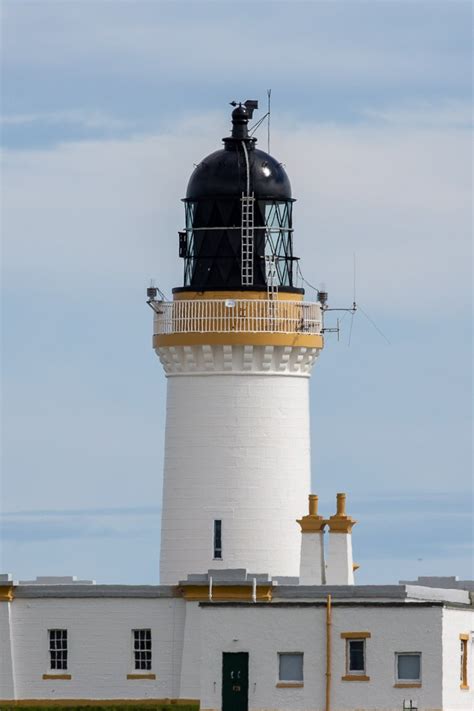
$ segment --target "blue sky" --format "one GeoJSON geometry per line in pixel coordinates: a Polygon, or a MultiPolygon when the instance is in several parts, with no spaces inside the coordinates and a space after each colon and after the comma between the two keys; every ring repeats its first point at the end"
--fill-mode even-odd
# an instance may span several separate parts
{"type": "Polygon", "coordinates": [[[182,281],[176,234],[183,224],[182,198],[194,163],[217,148],[229,128],[229,101],[257,97],[264,105],[267,87],[273,90],[272,153],[287,166],[295,196],[295,246],[307,281],[326,284],[333,307],[352,302],[352,254],[357,254],[357,299],[390,340],[389,346],[360,311],[355,318],[349,347],[349,317],[344,320],[340,342],[330,336],[311,380],[313,485],[325,513],[333,513],[336,491],[347,491],[350,510],[359,521],[353,535],[359,582],[391,582],[421,574],[472,576],[472,519],[470,294],[471,166],[471,4],[467,2],[140,2],[2,1],[2,107],[3,355],[2,568],[20,579],[49,574],[72,574],[105,582],[158,582],[159,527],[166,381],[151,347],[151,313],[143,301],[150,277],[167,293],[182,281]]]}

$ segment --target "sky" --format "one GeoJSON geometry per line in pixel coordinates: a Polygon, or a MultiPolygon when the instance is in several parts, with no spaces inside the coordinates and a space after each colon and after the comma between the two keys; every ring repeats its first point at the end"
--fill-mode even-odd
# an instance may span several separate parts
{"type": "MultiPolygon", "coordinates": [[[[230,129],[230,100],[258,99],[263,117],[268,87],[272,90],[271,152],[286,166],[297,201],[294,210],[294,243],[306,281],[318,287],[324,283],[332,307],[348,307],[353,301],[353,258],[356,254],[356,298],[360,307],[353,320],[342,312],[340,339],[330,333],[311,379],[312,483],[324,515],[334,514],[336,491],[347,491],[349,512],[359,521],[352,536],[359,584],[393,583],[423,575],[473,576],[473,489],[471,447],[471,60],[471,2],[453,1],[209,1],[2,0],[2,19],[2,379],[3,383],[0,570],[19,580],[45,575],[73,575],[103,583],[158,583],[162,472],[166,379],[151,346],[152,314],[144,299],[151,278],[166,294],[182,283],[182,266],[177,254],[177,232],[184,224],[183,198],[193,165],[218,148],[230,129]]],[[[266,150],[266,130],[257,132],[260,147],[266,150]]]]}

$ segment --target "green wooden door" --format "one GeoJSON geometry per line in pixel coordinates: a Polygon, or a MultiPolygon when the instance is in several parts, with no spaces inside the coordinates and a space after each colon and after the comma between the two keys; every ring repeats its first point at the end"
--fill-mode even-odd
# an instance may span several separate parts
{"type": "Polygon", "coordinates": [[[223,653],[222,699],[222,711],[248,711],[248,653],[223,653]]]}

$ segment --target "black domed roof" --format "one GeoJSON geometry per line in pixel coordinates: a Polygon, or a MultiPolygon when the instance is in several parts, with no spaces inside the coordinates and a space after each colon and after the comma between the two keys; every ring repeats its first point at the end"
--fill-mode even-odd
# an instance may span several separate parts
{"type": "MultiPolygon", "coordinates": [[[[205,158],[195,169],[192,174],[187,187],[186,199],[191,201],[208,198],[221,197],[240,197],[242,193],[247,191],[247,175],[245,155],[243,151],[241,142],[233,139],[224,139],[226,145],[224,149],[216,151],[205,158]]],[[[255,148],[253,139],[245,141],[248,151],[250,174],[250,193],[254,193],[255,199],[291,200],[291,185],[287,174],[282,165],[272,156],[265,152],[255,148]]]]}
{"type": "Polygon", "coordinates": [[[254,100],[247,100],[244,104],[231,102],[236,107],[232,113],[232,135],[224,139],[224,148],[209,155],[196,167],[189,181],[185,200],[194,201],[217,198],[234,198],[240,201],[242,193],[253,195],[257,199],[284,201],[291,200],[291,187],[289,179],[282,165],[271,155],[255,148],[256,139],[248,135],[248,123],[259,103],[254,100]],[[247,159],[249,170],[247,176],[247,159]]]}

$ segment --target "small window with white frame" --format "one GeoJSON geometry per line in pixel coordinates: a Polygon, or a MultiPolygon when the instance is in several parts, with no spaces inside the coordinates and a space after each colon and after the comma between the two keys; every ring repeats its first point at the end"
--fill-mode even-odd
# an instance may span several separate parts
{"type": "Polygon", "coordinates": [[[134,666],[135,670],[143,670],[148,671],[152,669],[152,646],[151,629],[132,629],[133,641],[133,650],[134,666]]]}
{"type": "Polygon", "coordinates": [[[279,671],[278,676],[279,682],[295,682],[293,683],[303,682],[304,678],[303,673],[303,664],[304,654],[300,652],[279,652],[278,655],[279,671]]]}
{"type": "Polygon", "coordinates": [[[345,674],[342,678],[343,681],[370,681],[370,677],[367,674],[366,641],[372,637],[370,631],[349,631],[347,632],[341,632],[341,638],[345,640],[345,674]]]}
{"type": "Polygon", "coordinates": [[[396,682],[401,683],[412,684],[417,683],[421,684],[421,652],[397,652],[395,655],[395,668],[396,682]]]}
{"type": "Polygon", "coordinates": [[[49,629],[49,646],[50,668],[52,670],[68,670],[68,634],[67,629],[49,629]]]}
{"type": "Polygon", "coordinates": [[[362,676],[366,674],[366,645],[365,638],[359,639],[346,639],[346,673],[349,675],[362,676]]]}

